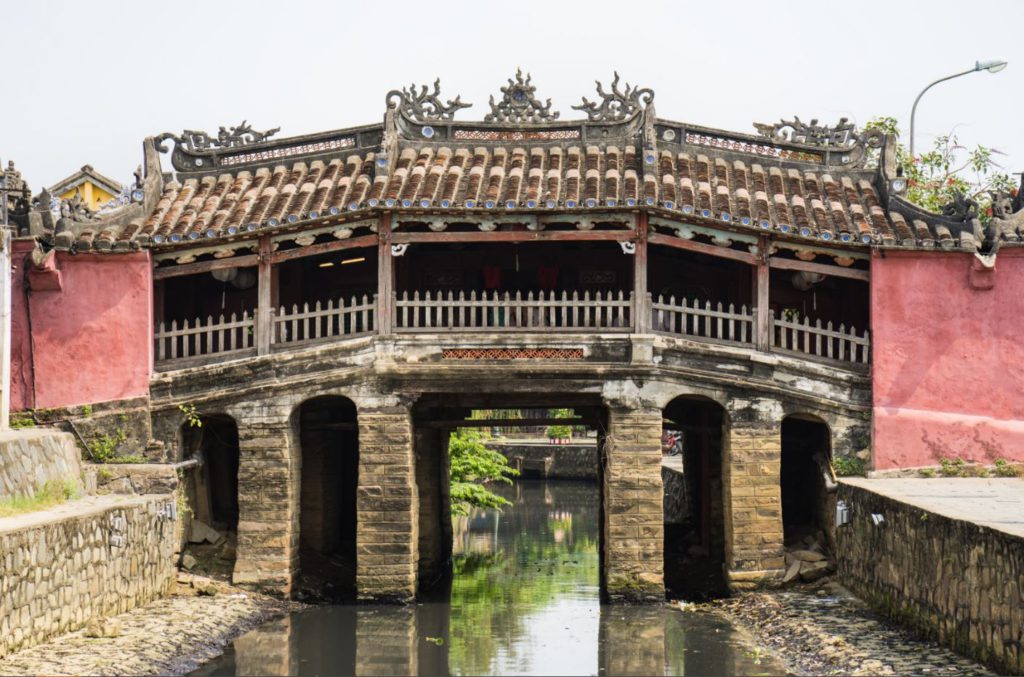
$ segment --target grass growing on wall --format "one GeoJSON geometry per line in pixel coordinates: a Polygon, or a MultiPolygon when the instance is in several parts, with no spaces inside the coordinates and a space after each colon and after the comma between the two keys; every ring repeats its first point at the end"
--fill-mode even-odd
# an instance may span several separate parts
{"type": "Polygon", "coordinates": [[[67,478],[63,480],[50,480],[37,487],[32,497],[17,496],[0,499],[0,517],[7,517],[42,510],[79,497],[81,493],[81,487],[78,481],[72,478],[67,478]]]}

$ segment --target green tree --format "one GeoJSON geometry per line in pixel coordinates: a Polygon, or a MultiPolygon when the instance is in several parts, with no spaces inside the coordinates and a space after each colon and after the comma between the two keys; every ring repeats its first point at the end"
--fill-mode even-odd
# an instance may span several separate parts
{"type": "Polygon", "coordinates": [[[496,482],[512,483],[511,478],[519,475],[518,471],[510,467],[506,458],[499,452],[486,446],[484,442],[486,438],[484,433],[477,429],[460,428],[450,436],[449,444],[450,482],[451,513],[457,515],[467,515],[471,507],[490,508],[500,508],[511,503],[489,490],[486,485],[496,482]]]}
{"type": "MultiPolygon", "coordinates": [[[[547,428],[546,433],[549,439],[567,439],[572,437],[573,430],[572,426],[565,424],[552,425],[547,428]]],[[[548,411],[549,418],[564,419],[572,418],[574,415],[573,409],[552,409],[548,411]]]]}
{"type": "MultiPolygon", "coordinates": [[[[961,145],[955,134],[936,137],[933,149],[912,158],[903,143],[896,143],[896,160],[907,180],[905,199],[929,211],[941,213],[943,206],[951,203],[958,192],[977,202],[979,215],[983,222],[992,216],[992,192],[1015,192],[1013,180],[994,159],[1002,152],[993,148],[979,145],[974,150],[961,145]]],[[[899,138],[899,123],[894,117],[878,117],[870,120],[865,126],[866,130],[877,129],[899,138]]]]}

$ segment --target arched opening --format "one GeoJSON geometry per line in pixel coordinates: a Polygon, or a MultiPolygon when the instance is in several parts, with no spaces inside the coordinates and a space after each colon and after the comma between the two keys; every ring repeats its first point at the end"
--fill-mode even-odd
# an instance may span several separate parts
{"type": "Polygon", "coordinates": [[[301,450],[299,582],[297,588],[297,595],[314,599],[347,600],[355,596],[356,564],[356,501],[358,482],[359,448],[356,407],[349,399],[338,396],[324,396],[302,402],[297,412],[297,434],[301,450]]]}
{"type": "Polygon", "coordinates": [[[204,415],[199,417],[195,424],[187,422],[182,427],[183,448],[187,459],[197,459],[200,465],[188,472],[184,485],[192,512],[188,525],[189,554],[196,559],[195,568],[202,572],[217,575],[230,576],[235,561],[239,515],[238,491],[239,447],[238,427],[234,419],[226,415],[204,415]]]}
{"type": "MultiPolygon", "coordinates": [[[[786,416],[782,424],[781,477],[781,498],[785,545],[790,553],[810,551],[826,555],[832,550],[831,519],[835,484],[830,472],[831,438],[829,427],[821,420],[805,415],[786,416]]],[[[805,555],[812,560],[813,555],[805,555]]]]}
{"type": "Polygon", "coordinates": [[[666,589],[670,597],[706,598],[724,595],[727,591],[724,568],[725,546],[722,459],[722,448],[728,422],[724,407],[709,399],[695,396],[681,396],[672,400],[664,409],[662,438],[665,529],[665,579],[666,589]]]}

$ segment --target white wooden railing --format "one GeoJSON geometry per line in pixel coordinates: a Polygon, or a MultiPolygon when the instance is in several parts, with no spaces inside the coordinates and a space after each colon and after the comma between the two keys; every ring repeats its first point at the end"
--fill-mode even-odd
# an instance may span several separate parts
{"type": "Polygon", "coordinates": [[[812,321],[808,318],[789,320],[774,317],[774,312],[772,318],[771,346],[773,351],[782,352],[841,362],[867,364],[870,360],[870,336],[866,329],[860,337],[854,327],[847,329],[843,323],[836,330],[831,321],[823,325],[820,319],[812,321]]]}
{"type": "MultiPolygon", "coordinates": [[[[391,312],[394,333],[520,332],[631,332],[634,328],[633,294],[621,292],[551,292],[527,293],[475,292],[419,292],[395,294],[391,312]]],[[[257,354],[257,316],[254,311],[182,322],[159,323],[154,334],[156,365],[164,367],[170,363],[199,362],[210,356],[239,357],[257,354]]],[[[376,294],[350,299],[280,307],[271,316],[271,349],[375,334],[378,330],[376,294]]],[[[659,296],[655,301],[648,297],[649,308],[645,312],[655,333],[692,338],[701,341],[754,347],[757,310],[746,306],[659,296]]],[[[870,363],[870,333],[819,320],[776,318],[772,312],[768,350],[829,362],[863,365],[870,363]]]]}
{"type": "Polygon", "coordinates": [[[621,292],[560,292],[521,293],[475,292],[402,293],[395,298],[393,323],[394,331],[399,333],[470,332],[474,331],[501,332],[559,331],[566,332],[599,330],[603,332],[630,332],[632,327],[632,294],[621,292]]]}
{"type": "Polygon", "coordinates": [[[204,323],[200,317],[191,323],[187,320],[183,321],[180,326],[175,320],[168,324],[160,322],[155,331],[155,360],[158,364],[173,360],[193,359],[215,354],[222,355],[246,353],[255,351],[255,314],[243,311],[240,317],[233,312],[227,319],[223,314],[216,318],[209,315],[204,323]]]}
{"type": "Polygon", "coordinates": [[[283,306],[276,311],[273,320],[272,345],[290,345],[328,340],[343,337],[347,338],[376,333],[376,296],[364,295],[360,298],[353,296],[347,305],[344,298],[337,301],[329,300],[324,304],[318,301],[312,307],[307,303],[303,303],[301,307],[294,303],[290,309],[283,306]]]}
{"type": "Polygon", "coordinates": [[[713,304],[709,301],[701,302],[695,299],[690,301],[683,297],[678,303],[675,297],[658,296],[657,300],[651,301],[651,330],[656,333],[687,336],[709,341],[748,345],[754,342],[753,332],[754,312],[745,305],[737,307],[731,303],[726,306],[720,302],[713,304]]]}

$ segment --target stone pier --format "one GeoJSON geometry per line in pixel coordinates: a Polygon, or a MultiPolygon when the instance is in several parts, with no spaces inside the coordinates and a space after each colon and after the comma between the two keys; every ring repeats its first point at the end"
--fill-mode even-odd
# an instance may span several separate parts
{"type": "Polygon", "coordinates": [[[736,591],[768,585],[781,578],[784,567],[784,554],[780,483],[781,457],[781,421],[751,421],[737,420],[732,423],[723,452],[724,488],[726,511],[726,562],[729,586],[736,591]]]}
{"type": "Polygon", "coordinates": [[[287,597],[291,594],[294,576],[298,568],[299,538],[299,484],[301,473],[301,456],[290,419],[291,408],[288,402],[277,404],[268,403],[247,407],[235,415],[239,431],[239,514],[237,556],[233,577],[234,584],[253,586],[267,592],[287,597]]]}
{"type": "Polygon", "coordinates": [[[606,464],[604,469],[603,490],[605,512],[604,557],[606,592],[610,601],[647,601],[664,599],[663,562],[663,489],[661,473],[661,437],[662,415],[660,410],[611,407],[609,411],[609,434],[605,441],[606,464]]]}
{"type": "Polygon", "coordinates": [[[357,504],[357,592],[359,600],[392,601],[409,601],[415,597],[418,556],[418,499],[416,490],[412,419],[409,406],[404,403],[392,403],[387,405],[360,409],[358,415],[360,448],[359,481],[357,504]]]}

